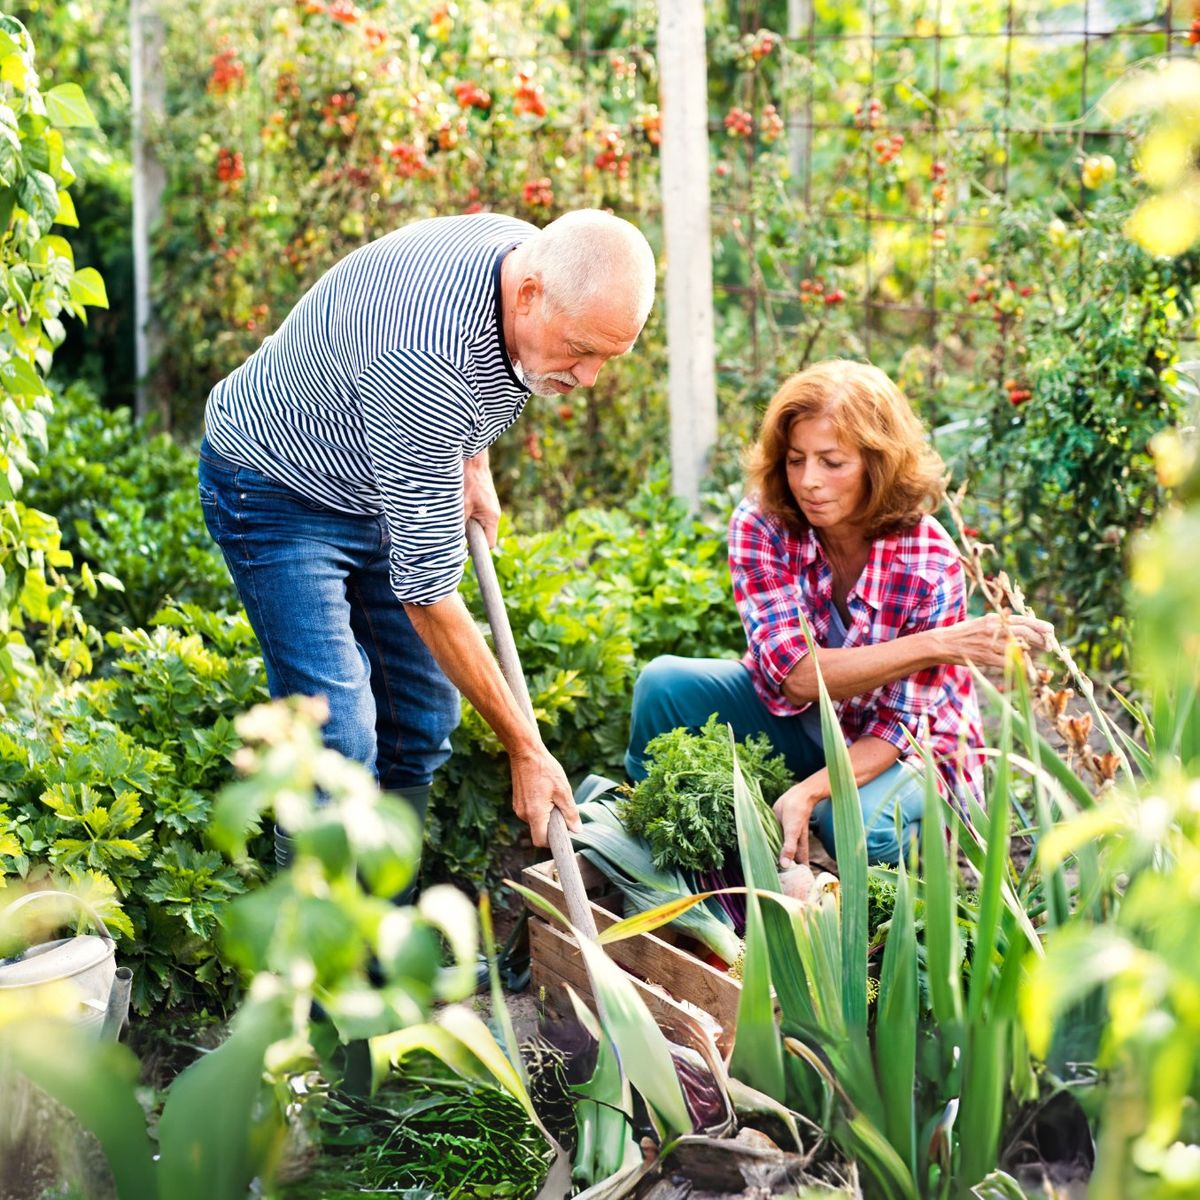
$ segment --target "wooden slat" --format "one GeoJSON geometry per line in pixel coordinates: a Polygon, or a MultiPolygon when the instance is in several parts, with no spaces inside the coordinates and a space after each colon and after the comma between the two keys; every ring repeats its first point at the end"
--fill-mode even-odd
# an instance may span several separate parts
{"type": "MultiPolygon", "coordinates": [[[[537,917],[531,917],[529,924],[531,955],[531,980],[535,995],[544,997],[547,1007],[562,1016],[571,1016],[572,1008],[565,989],[568,983],[594,1012],[596,1004],[588,975],[577,945],[571,936],[537,917]]],[[[721,1024],[718,1032],[703,1018],[695,1016],[676,1000],[633,976],[632,980],[658,1026],[676,1043],[694,1048],[708,1059],[714,1041],[721,1057],[727,1059],[732,1048],[734,1025],[721,1024]]]]}
{"type": "MultiPolygon", "coordinates": [[[[605,948],[610,956],[636,978],[646,980],[663,988],[672,996],[694,1005],[708,1013],[722,1028],[721,1045],[723,1053],[728,1053],[735,1026],[740,984],[726,974],[651,932],[610,944],[605,948]]],[[[563,896],[552,861],[525,868],[522,879],[527,886],[563,911],[563,896]]],[[[591,997],[590,986],[577,949],[572,950],[574,958],[564,962],[562,949],[555,951],[554,970],[563,970],[572,962],[578,963],[565,978],[583,996],[591,997]]],[[[586,888],[591,892],[607,883],[603,875],[584,859],[579,860],[586,888]]],[[[591,906],[597,927],[601,931],[617,921],[619,916],[592,902],[591,906]]],[[[539,978],[538,949],[531,936],[531,953],[535,983],[539,978]]],[[[543,931],[538,936],[544,953],[551,953],[551,946],[543,931]]],[[[531,906],[531,930],[542,918],[541,912],[531,906]]],[[[559,929],[553,930],[568,947],[573,947],[572,939],[559,929]]],[[[555,982],[548,965],[540,977],[555,982]]]]}

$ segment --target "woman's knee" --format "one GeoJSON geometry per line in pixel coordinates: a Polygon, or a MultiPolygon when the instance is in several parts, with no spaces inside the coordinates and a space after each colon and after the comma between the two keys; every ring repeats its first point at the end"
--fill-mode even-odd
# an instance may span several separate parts
{"type": "Polygon", "coordinates": [[[908,862],[913,846],[919,844],[921,820],[905,821],[898,834],[893,824],[884,829],[872,830],[868,832],[867,839],[868,862],[896,866],[900,859],[902,846],[904,859],[908,862]]]}
{"type": "Polygon", "coordinates": [[[692,659],[665,654],[653,660],[641,672],[635,684],[633,699],[633,717],[636,722],[640,717],[658,731],[678,727],[700,727],[714,713],[721,714],[728,705],[726,668],[742,669],[724,660],[692,659]]]}
{"type": "MultiPolygon", "coordinates": [[[[898,834],[892,809],[878,814],[878,820],[872,820],[866,829],[866,847],[868,863],[875,864],[897,865],[900,857],[900,849],[903,845],[906,859],[914,843],[919,841],[921,823],[919,819],[911,820],[902,818],[903,823],[898,834]]],[[[837,854],[832,800],[823,800],[814,807],[811,822],[812,831],[819,837],[826,850],[835,858],[837,854]]]]}
{"type": "Polygon", "coordinates": [[[702,724],[711,713],[698,711],[704,706],[703,701],[696,703],[698,695],[703,692],[704,660],[693,660],[665,654],[653,660],[642,669],[636,681],[633,694],[629,745],[626,756],[626,770],[632,779],[641,779],[646,774],[643,757],[646,746],[656,735],[677,727],[694,727],[702,724]]]}

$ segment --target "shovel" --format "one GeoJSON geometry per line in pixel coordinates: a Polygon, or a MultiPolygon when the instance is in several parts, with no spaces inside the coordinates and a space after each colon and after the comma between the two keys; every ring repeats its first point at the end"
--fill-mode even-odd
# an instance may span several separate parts
{"type": "MultiPolygon", "coordinates": [[[[467,522],[467,538],[498,660],[505,680],[531,725],[536,729],[536,720],[486,536],[482,526],[475,519],[467,522]]],[[[548,837],[554,862],[563,890],[569,918],[576,929],[594,941],[597,933],[564,817],[558,807],[553,807],[549,816],[548,837]]]]}

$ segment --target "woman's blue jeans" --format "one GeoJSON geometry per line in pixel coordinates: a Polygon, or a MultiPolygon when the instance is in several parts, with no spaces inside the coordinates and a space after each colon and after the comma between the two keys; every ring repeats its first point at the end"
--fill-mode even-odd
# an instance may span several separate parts
{"type": "Polygon", "coordinates": [[[333,511],[251,469],[221,458],[205,440],[200,453],[199,492],[207,528],[221,549],[262,650],[271,696],[324,695],[330,705],[324,744],[373,770],[383,790],[415,792],[426,786],[450,752],[450,735],[460,720],[461,700],[412,626],[389,583],[389,531],[384,517],[351,515],[333,511]]]}
{"type": "MultiPolygon", "coordinates": [[[[825,764],[824,748],[810,737],[800,718],[772,715],[756,694],[749,672],[738,661],[660,656],[645,667],[635,684],[630,739],[624,765],[631,779],[638,781],[646,777],[645,747],[658,734],[677,727],[700,728],[714,712],[720,722],[730,724],[739,741],[753,734],[766,734],[777,753],[782,754],[797,782],[820,770],[825,764]]],[[[895,811],[899,807],[904,846],[918,837],[924,802],[924,787],[920,773],[900,760],[881,775],[859,787],[869,861],[896,864],[900,851],[895,825],[895,811]]],[[[810,823],[829,852],[836,855],[831,801],[825,800],[815,805],[810,823]]]]}

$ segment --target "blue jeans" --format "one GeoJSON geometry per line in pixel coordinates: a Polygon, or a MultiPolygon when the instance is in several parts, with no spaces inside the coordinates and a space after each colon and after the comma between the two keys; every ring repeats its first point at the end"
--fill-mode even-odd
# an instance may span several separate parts
{"type": "MultiPolygon", "coordinates": [[[[700,728],[714,712],[720,722],[730,724],[739,741],[753,734],[765,734],[798,782],[826,766],[823,747],[809,736],[799,717],[773,715],[759,699],[748,671],[738,661],[661,656],[645,666],[635,685],[630,740],[624,764],[631,779],[638,781],[646,777],[645,746],[655,735],[677,727],[700,728]]],[[[903,761],[898,761],[881,775],[859,787],[869,862],[897,863],[901,851],[895,828],[895,809],[900,809],[903,844],[907,847],[918,837],[924,802],[924,787],[920,773],[903,761]]],[[[815,805],[810,822],[828,851],[836,856],[831,801],[824,800],[815,805]]]]}
{"type": "Polygon", "coordinates": [[[460,720],[460,700],[391,591],[389,576],[390,536],[385,518],[335,512],[251,469],[221,458],[205,440],[200,451],[199,492],[207,529],[221,549],[262,650],[271,696],[325,695],[331,712],[323,733],[325,744],[372,770],[385,791],[427,787],[434,772],[450,754],[450,735],[460,720]]]}

